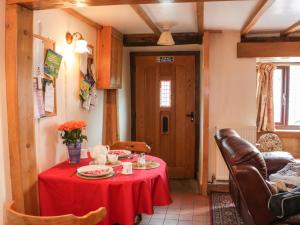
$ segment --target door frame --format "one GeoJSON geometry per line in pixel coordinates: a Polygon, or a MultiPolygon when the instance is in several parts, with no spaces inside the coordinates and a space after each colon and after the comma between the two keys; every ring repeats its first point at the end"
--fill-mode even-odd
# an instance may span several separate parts
{"type": "Polygon", "coordinates": [[[136,65],[135,60],[136,56],[158,56],[162,55],[175,56],[195,56],[195,116],[195,144],[194,155],[195,159],[194,166],[195,169],[194,174],[194,178],[198,180],[199,176],[199,172],[200,140],[200,94],[201,96],[200,87],[201,83],[200,76],[200,51],[155,51],[153,52],[130,52],[130,71],[131,93],[131,139],[136,141],[136,112],[135,108],[136,104],[135,98],[136,94],[135,91],[136,85],[135,81],[136,73],[136,65]]]}

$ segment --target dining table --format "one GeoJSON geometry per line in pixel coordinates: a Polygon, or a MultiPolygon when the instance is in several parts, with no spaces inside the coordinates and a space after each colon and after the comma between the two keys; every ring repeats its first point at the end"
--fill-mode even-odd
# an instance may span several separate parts
{"type": "MultiPolygon", "coordinates": [[[[61,163],[39,174],[38,178],[40,210],[41,216],[54,216],[68,214],[73,214],[77,216],[82,216],[93,210],[103,207],[107,208],[107,214],[104,220],[99,224],[104,225],[118,224],[127,225],[134,225],[136,215],[143,214],[153,214],[153,206],[164,206],[168,205],[172,202],[170,193],[166,163],[162,159],[153,156],[147,155],[145,160],[150,160],[160,163],[159,167],[152,169],[145,169],[133,170],[133,174],[129,175],[124,175],[120,173],[122,166],[114,167],[114,176],[104,179],[84,179],[78,176],[76,172],[78,168],[89,164],[92,160],[91,158],[83,159],[77,164],[71,164],[67,161],[61,163]]],[[[132,158],[127,158],[119,161],[121,162],[138,160],[136,155],[132,158]]]]}

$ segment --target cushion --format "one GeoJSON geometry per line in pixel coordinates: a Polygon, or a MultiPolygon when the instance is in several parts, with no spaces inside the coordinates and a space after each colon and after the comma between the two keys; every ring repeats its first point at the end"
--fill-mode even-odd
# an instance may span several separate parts
{"type": "Polygon", "coordinates": [[[296,215],[300,213],[300,187],[294,189],[290,192],[285,192],[276,194],[271,196],[269,201],[268,206],[270,210],[276,217],[280,218],[284,218],[296,215]]]}

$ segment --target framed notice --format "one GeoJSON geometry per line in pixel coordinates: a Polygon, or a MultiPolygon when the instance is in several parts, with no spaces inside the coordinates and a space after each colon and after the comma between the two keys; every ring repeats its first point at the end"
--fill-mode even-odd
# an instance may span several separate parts
{"type": "Polygon", "coordinates": [[[59,71],[62,60],[62,56],[59,54],[50,49],[48,49],[46,53],[46,55],[44,65],[44,72],[45,74],[54,78],[57,78],[58,76],[59,71]]]}
{"type": "MultiPolygon", "coordinates": [[[[45,68],[44,64],[46,60],[48,53],[51,51],[50,55],[54,54],[59,55],[55,51],[55,41],[48,38],[43,37],[39,35],[34,34],[34,49],[38,49],[33,54],[34,61],[33,70],[33,82],[35,94],[34,98],[35,110],[36,119],[55,116],[57,115],[56,87],[56,81],[55,76],[49,75],[51,74],[46,73],[45,68]],[[44,65],[44,68],[39,69],[40,65],[44,65]]],[[[58,75],[59,66],[56,74],[58,75]]],[[[61,63],[61,59],[60,61],[59,65],[61,63]]]]}

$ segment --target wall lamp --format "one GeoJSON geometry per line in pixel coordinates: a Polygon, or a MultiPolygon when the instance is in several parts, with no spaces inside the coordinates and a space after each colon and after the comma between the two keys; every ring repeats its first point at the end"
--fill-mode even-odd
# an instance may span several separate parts
{"type": "Polygon", "coordinates": [[[76,38],[74,51],[81,54],[84,53],[89,53],[89,49],[87,47],[87,41],[85,40],[84,39],[82,34],[78,32],[76,32],[72,34],[69,32],[67,32],[66,35],[66,41],[68,44],[72,44],[73,40],[76,38]]]}

